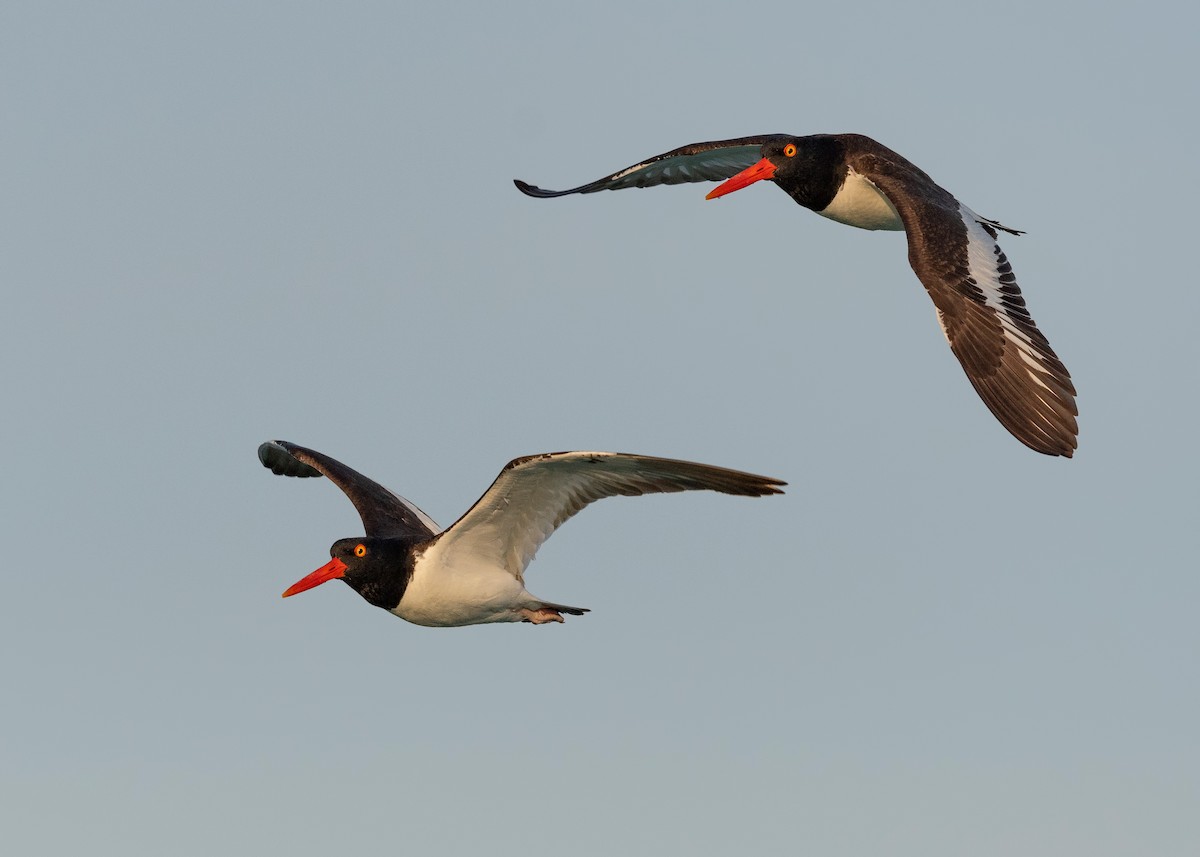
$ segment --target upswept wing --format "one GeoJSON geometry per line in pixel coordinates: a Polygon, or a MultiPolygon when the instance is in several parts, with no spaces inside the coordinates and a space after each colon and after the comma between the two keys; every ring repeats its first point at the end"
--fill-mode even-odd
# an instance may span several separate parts
{"type": "Polygon", "coordinates": [[[559,452],[518,458],[509,463],[475,505],[438,537],[429,550],[440,552],[443,564],[470,563],[475,556],[497,557],[519,581],[540,545],[562,524],[590,503],[603,498],[707,489],[735,495],[756,496],[781,493],[782,480],[701,464],[653,457],[604,452],[559,452]]]}
{"type": "Polygon", "coordinates": [[[520,180],[513,180],[516,187],[527,195],[539,198],[550,198],[579,193],[591,193],[603,190],[617,190],[632,187],[645,187],[707,181],[723,181],[751,166],[761,159],[762,144],[784,135],[760,135],[727,140],[691,144],[645,160],[593,182],[563,191],[544,190],[520,180]]]}
{"type": "Polygon", "coordinates": [[[297,477],[326,476],[344,492],[360,515],[367,536],[385,538],[401,537],[418,540],[428,540],[441,531],[439,526],[415,505],[331,457],[286,441],[276,440],[261,444],[257,452],[262,464],[276,474],[297,477]]]}
{"type": "Polygon", "coordinates": [[[995,223],[980,217],[941,188],[941,194],[909,191],[924,174],[914,167],[910,173],[904,161],[863,155],[850,165],[871,179],[897,208],[906,229],[911,265],[935,304],[938,320],[953,351],[980,397],[1001,423],[1021,442],[1040,453],[1071,457],[1078,444],[1076,392],[1068,372],[1032,319],[1007,259],[996,241],[995,223]],[[960,247],[959,253],[945,253],[945,247],[960,247]]]}

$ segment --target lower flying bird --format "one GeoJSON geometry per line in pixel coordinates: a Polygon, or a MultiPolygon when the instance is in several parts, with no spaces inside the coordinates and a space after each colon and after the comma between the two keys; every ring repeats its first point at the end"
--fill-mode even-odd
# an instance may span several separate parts
{"type": "Polygon", "coordinates": [[[362,519],[366,537],[340,539],[331,546],[331,561],[294,584],[282,594],[287,597],[340,577],[369,602],[417,625],[454,626],[500,622],[563,622],[562,614],[581,615],[587,610],[539,600],[525,589],[523,574],[539,547],[558,527],[590,503],[606,497],[707,489],[735,495],[756,496],[782,493],[780,480],[691,462],[607,452],[562,452],[521,457],[510,462],[480,499],[450,528],[442,530],[413,504],[334,459],[280,439],[259,446],[259,460],[276,474],[300,477],[326,476],[347,495],[362,519]]]}
{"type": "Polygon", "coordinates": [[[1030,316],[1007,259],[996,242],[997,230],[1021,234],[973,212],[908,160],[872,139],[855,133],[805,136],[767,135],[693,144],[645,160],[589,184],[563,191],[547,191],[516,179],[515,184],[526,195],[543,198],[633,187],[726,180],[706,197],[716,198],[764,179],[771,180],[801,205],[835,221],[870,230],[904,230],[907,234],[910,264],[932,298],[942,330],[976,391],[1004,427],[1025,445],[1043,454],[1071,457],[1077,445],[1075,390],[1070,375],[1030,316]]]}

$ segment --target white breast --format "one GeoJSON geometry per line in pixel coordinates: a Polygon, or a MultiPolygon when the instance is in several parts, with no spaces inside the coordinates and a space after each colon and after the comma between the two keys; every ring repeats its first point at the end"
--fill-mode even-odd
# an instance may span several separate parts
{"type": "Polygon", "coordinates": [[[850,168],[841,187],[830,204],[817,213],[838,222],[868,230],[904,230],[903,224],[895,208],[875,184],[850,168]]]}
{"type": "Polygon", "coordinates": [[[535,602],[516,578],[501,566],[483,559],[448,564],[442,561],[439,545],[435,543],[417,558],[413,575],[398,606],[392,612],[409,622],[429,626],[455,626],[520,620],[514,611],[535,602]]]}

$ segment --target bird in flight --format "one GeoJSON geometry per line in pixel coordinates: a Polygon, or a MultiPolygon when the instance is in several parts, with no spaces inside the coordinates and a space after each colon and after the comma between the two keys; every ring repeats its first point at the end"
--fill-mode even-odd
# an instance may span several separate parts
{"type": "Polygon", "coordinates": [[[996,240],[998,233],[1023,234],[976,214],[904,157],[866,136],[854,134],[795,136],[775,134],[693,144],[647,159],[585,185],[561,191],[545,190],[516,179],[517,188],[531,197],[548,198],[606,190],[707,181],[724,181],[706,197],[714,199],[762,180],[772,181],[801,205],[829,219],[868,230],[905,230],[910,264],[932,299],[943,334],[978,394],[1002,425],[1027,447],[1044,454],[1071,457],[1077,447],[1076,392],[1068,372],[1032,319],[1009,263],[996,240]]]}
{"type": "Polygon", "coordinates": [[[445,531],[415,505],[327,455],[277,439],[261,444],[257,453],[262,464],[276,474],[297,477],[327,477],[345,493],[361,517],[366,535],[338,540],[330,549],[331,561],[297,582],[282,594],[287,597],[340,577],[370,603],[420,626],[456,626],[500,622],[563,622],[562,614],[581,615],[588,610],[541,600],[525,590],[524,573],[539,547],[558,527],[589,504],[601,498],[706,489],[734,495],[757,496],[782,493],[784,481],[692,462],[608,452],[560,452],[520,457],[508,463],[482,497],[445,531]]]}

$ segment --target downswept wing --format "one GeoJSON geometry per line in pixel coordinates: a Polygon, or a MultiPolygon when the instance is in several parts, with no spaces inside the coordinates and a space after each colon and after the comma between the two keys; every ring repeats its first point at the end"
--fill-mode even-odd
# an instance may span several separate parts
{"type": "Polygon", "coordinates": [[[297,477],[326,476],[345,493],[360,515],[367,536],[385,538],[401,537],[426,541],[440,532],[440,527],[415,505],[331,457],[286,441],[274,440],[259,445],[258,455],[262,464],[276,474],[297,477]]]}
{"type": "Polygon", "coordinates": [[[1068,372],[1032,319],[1006,257],[997,243],[994,225],[957,201],[947,190],[936,195],[906,192],[924,173],[901,162],[868,154],[852,159],[851,166],[871,179],[896,207],[904,224],[908,240],[910,264],[930,294],[946,339],[980,397],[1000,422],[1021,442],[1040,453],[1071,457],[1078,443],[1076,392],[1068,372]],[[960,253],[944,253],[947,246],[962,248],[960,253]]]}
{"type": "Polygon", "coordinates": [[[516,187],[526,195],[539,198],[550,198],[579,193],[585,194],[605,190],[616,190],[633,187],[645,187],[707,181],[723,181],[751,166],[761,158],[761,148],[763,144],[782,135],[760,135],[727,140],[691,144],[653,157],[585,185],[562,191],[545,190],[520,180],[513,180],[516,187]]]}
{"type": "Polygon", "coordinates": [[[602,498],[707,489],[735,495],[754,496],[784,493],[779,488],[787,483],[772,478],[701,464],[653,457],[604,452],[560,452],[518,458],[509,463],[475,505],[438,537],[428,551],[438,551],[444,564],[454,564],[457,553],[465,560],[480,555],[498,557],[518,581],[539,547],[562,524],[589,504],[602,498]]]}

